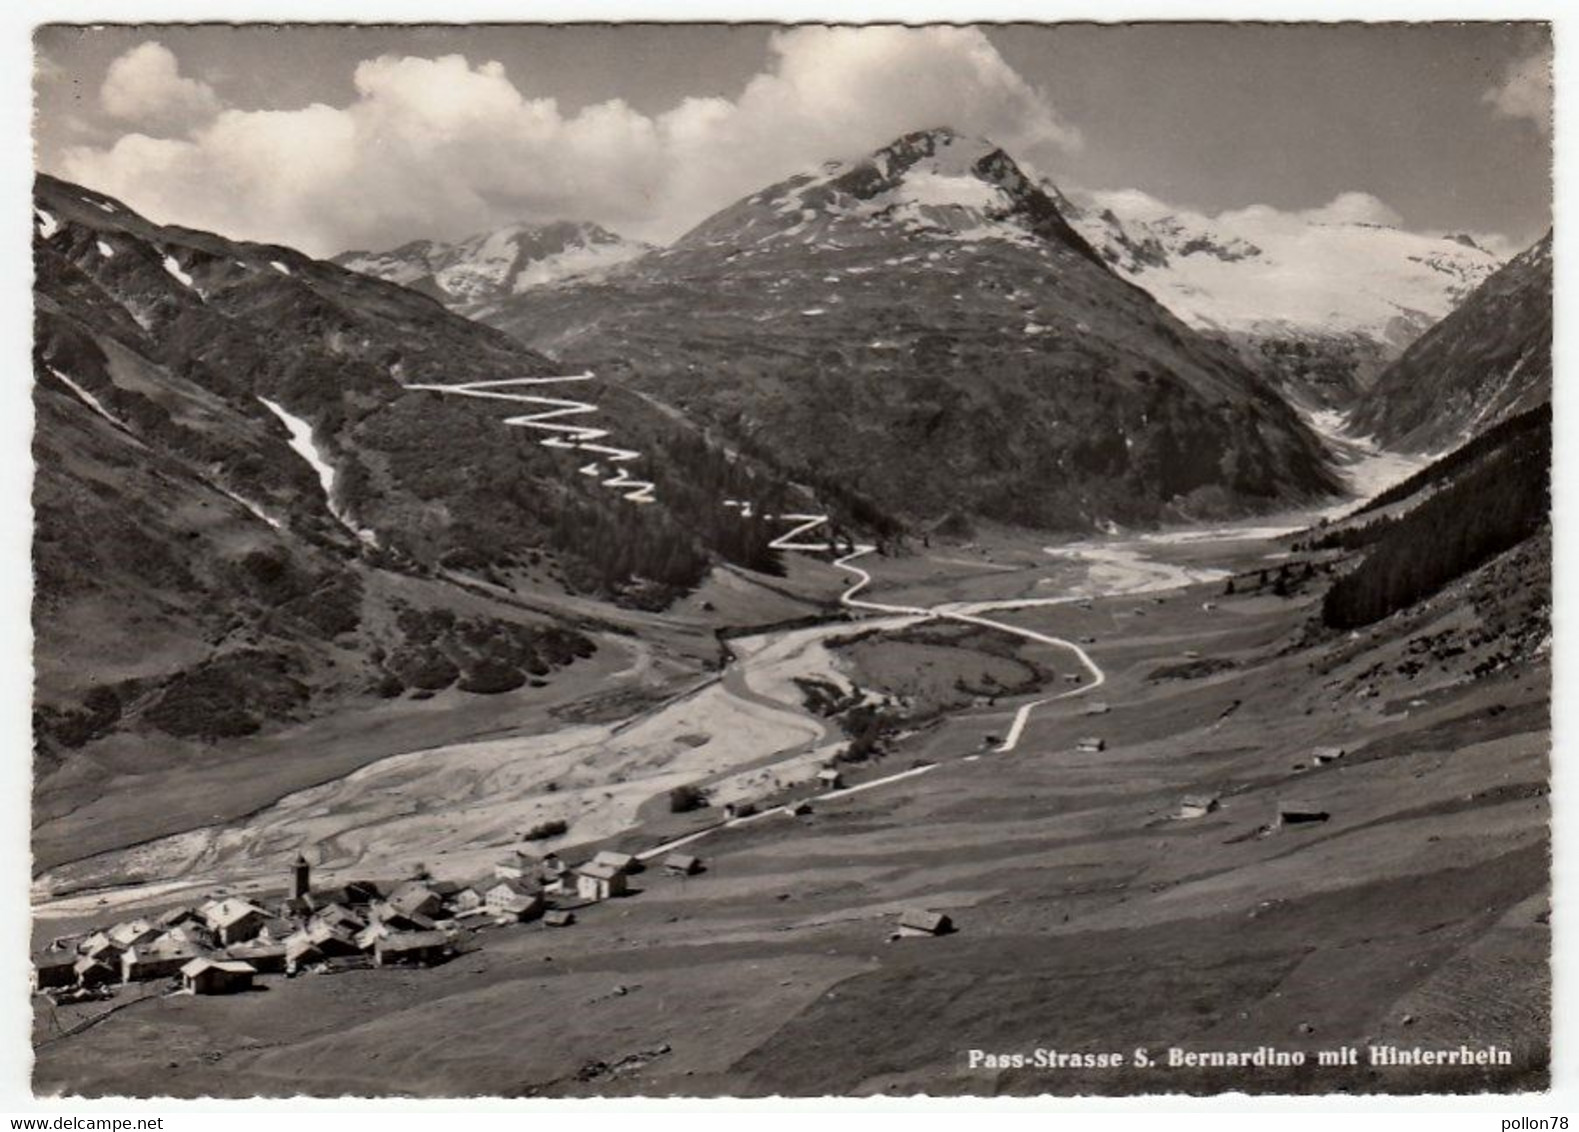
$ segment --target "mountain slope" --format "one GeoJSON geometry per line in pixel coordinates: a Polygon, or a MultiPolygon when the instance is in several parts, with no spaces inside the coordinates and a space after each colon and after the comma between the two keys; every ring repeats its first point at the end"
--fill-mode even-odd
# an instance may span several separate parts
{"type": "Polygon", "coordinates": [[[614,438],[651,456],[658,495],[645,507],[578,469],[588,457],[540,443],[543,434],[504,426],[501,404],[411,390],[402,383],[552,376],[559,368],[507,336],[450,313],[428,297],[278,248],[150,223],[107,196],[43,177],[35,190],[35,710],[40,820],[103,794],[104,780],[231,758],[235,741],[398,700],[513,693],[517,712],[531,706],[543,681],[567,666],[594,664],[601,599],[658,605],[698,580],[719,556],[772,569],[765,527],[720,505],[723,495],[772,496],[771,486],[638,398],[592,381],[575,387],[614,438]],[[572,619],[527,610],[518,597],[540,598],[532,608],[588,611],[572,619]]]}
{"type": "Polygon", "coordinates": [[[476,314],[547,353],[617,372],[806,480],[847,483],[896,514],[927,522],[958,511],[1058,529],[1149,522],[1180,515],[1245,511],[1335,490],[1319,444],[1282,400],[1264,389],[1227,348],[1192,331],[1142,290],[1116,276],[1002,149],[940,129],[909,135],[862,160],[833,164],[762,190],[711,217],[674,244],[592,280],[514,296],[476,314]]]}
{"type": "Polygon", "coordinates": [[[1418,451],[1447,447],[1551,397],[1552,281],[1551,232],[1481,284],[1458,308],[1418,339],[1382,376],[1355,412],[1354,425],[1393,447],[1418,451]]]}
{"type": "Polygon", "coordinates": [[[1058,197],[1072,224],[1115,269],[1144,288],[1192,326],[1223,338],[1285,391],[1314,406],[1345,406],[1363,392],[1391,360],[1498,268],[1499,258],[1466,235],[1426,236],[1360,217],[1332,207],[1301,216],[1252,208],[1214,218],[1175,211],[1142,193],[1107,193],[1074,201],[1058,197]]]}
{"type": "Polygon", "coordinates": [[[542,225],[517,224],[475,235],[453,244],[418,239],[387,252],[347,251],[331,261],[352,270],[422,291],[461,311],[563,280],[597,273],[651,250],[649,245],[624,238],[590,222],[560,222],[542,225]]]}

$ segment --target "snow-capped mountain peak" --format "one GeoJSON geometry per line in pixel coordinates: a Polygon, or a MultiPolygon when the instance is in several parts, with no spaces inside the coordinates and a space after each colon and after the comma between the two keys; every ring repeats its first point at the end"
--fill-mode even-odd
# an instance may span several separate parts
{"type": "Polygon", "coordinates": [[[1069,245],[1087,256],[1094,254],[1065,222],[1054,202],[994,142],[941,127],[909,134],[868,155],[853,160],[833,161],[775,184],[715,215],[681,239],[677,246],[709,246],[790,243],[825,246],[854,246],[885,238],[895,229],[912,234],[969,242],[993,239],[1032,244],[1050,241],[1069,245]]]}
{"type": "Polygon", "coordinates": [[[453,244],[419,239],[385,252],[351,251],[334,259],[341,266],[427,292],[456,308],[471,308],[537,287],[598,273],[650,251],[650,245],[624,238],[594,223],[562,221],[546,224],[518,223],[474,235],[453,244]]]}
{"type": "Polygon", "coordinates": [[[1502,263],[1499,257],[1468,236],[1420,234],[1380,220],[1361,203],[1377,204],[1361,194],[1348,194],[1324,208],[1292,213],[1255,206],[1210,217],[1170,207],[1142,192],[1091,193],[1073,202],[1060,194],[1070,221],[1114,268],[1151,292],[1187,322],[1204,329],[1246,334],[1361,334],[1398,351],[1444,315],[1502,263]]]}

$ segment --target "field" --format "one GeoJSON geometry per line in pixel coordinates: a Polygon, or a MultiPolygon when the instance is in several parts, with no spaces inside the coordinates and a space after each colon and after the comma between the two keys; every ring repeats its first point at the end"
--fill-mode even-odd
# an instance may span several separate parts
{"type": "MultiPolygon", "coordinates": [[[[35,1082],[41,1092],[214,1094],[407,1093],[414,1095],[1075,1093],[1244,1090],[1467,1091],[1540,1087],[1547,1074],[1549,668],[1543,656],[1466,684],[1467,653],[1405,679],[1390,664],[1415,640],[1462,618],[1473,594],[1451,594],[1392,635],[1310,639],[1311,595],[1224,594],[1219,579],[1165,592],[993,614],[1086,644],[1109,678],[1099,692],[1038,707],[1012,753],[988,750],[1018,706],[1049,689],[955,712],[900,741],[867,775],[935,763],[916,777],[711,834],[694,845],[708,871],[685,880],[644,872],[631,897],[581,909],[572,928],[488,928],[468,938],[476,949],[435,970],[265,979],[266,989],[238,1000],[174,998],[137,1003],[80,1034],[40,1046],[35,1082]],[[972,1069],[967,1052],[1189,1050],[1322,1050],[1375,1044],[1453,1048],[1507,1049],[1509,1067],[1307,1067],[1272,1069],[972,1069]],[[947,911],[959,930],[941,938],[891,938],[900,910],[947,911]],[[1327,815],[1307,824],[1279,824],[1280,805],[1327,815]],[[1178,817],[1186,794],[1216,800],[1202,817],[1178,817]],[[1337,745],[1345,757],[1318,767],[1312,748],[1337,745]],[[1074,749],[1084,735],[1105,739],[1100,753],[1074,749]]],[[[1281,545],[1253,539],[1153,544],[1153,554],[1182,570],[1275,568],[1281,545]]],[[[655,844],[678,827],[668,818],[622,836],[625,847],[655,844]]],[[[918,601],[928,580],[918,560],[898,587],[918,601]]],[[[1067,659],[1026,648],[1023,658],[1056,668],[1067,659]]],[[[61,1026],[101,1008],[59,1007],[61,1026]]],[[[880,562],[874,598],[891,599],[880,562]]]]}

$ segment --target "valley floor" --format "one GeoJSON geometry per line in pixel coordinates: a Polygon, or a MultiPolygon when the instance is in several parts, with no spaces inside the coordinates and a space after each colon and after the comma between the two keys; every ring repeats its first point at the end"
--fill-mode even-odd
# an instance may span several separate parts
{"type": "MultiPolygon", "coordinates": [[[[991,618],[1082,645],[1107,681],[1097,692],[1051,701],[1081,669],[1068,651],[1020,640],[1012,655],[1047,671],[1047,687],[945,710],[853,779],[895,778],[876,788],[812,801],[812,812],[719,826],[709,811],[671,816],[660,801],[669,784],[706,779],[718,800],[809,795],[791,783],[843,741],[801,705],[794,676],[858,683],[884,680],[883,636],[854,661],[836,639],[875,625],[831,623],[735,641],[724,677],[625,726],[599,723],[400,756],[278,803],[239,826],[172,841],[136,866],[158,884],[41,903],[37,934],[60,934],[116,910],[169,906],[173,886],[207,891],[221,876],[266,886],[301,844],[375,877],[420,855],[442,877],[484,869],[540,811],[548,780],[579,809],[573,840],[642,850],[698,830],[707,872],[684,879],[641,873],[633,897],[581,908],[573,928],[482,928],[462,956],[437,969],[263,980],[264,991],[233,1000],[176,996],[139,1002],[69,1039],[50,1035],[103,1006],[40,1008],[35,1086],[44,1093],[535,1095],[539,1094],[1112,1093],[1160,1091],[1502,1090],[1538,1087],[1548,1071],[1548,671],[1545,659],[1468,681],[1458,658],[1406,679],[1391,667],[1411,639],[1466,615],[1451,602],[1403,631],[1301,643],[1313,598],[1223,594],[1223,573],[1276,565],[1285,550],[1264,531],[1241,527],[1057,549],[1010,537],[899,559],[867,559],[874,601],[990,610],[991,618]],[[1133,1050],[1325,1050],[1380,1045],[1508,1050],[1504,1067],[1140,1068],[1127,1062],[1133,1050]],[[973,1068],[969,1053],[1038,1050],[1125,1053],[1120,1069],[973,1068]],[[943,938],[890,938],[903,908],[947,911],[959,930],[943,938]],[[1280,826],[1278,808],[1294,804],[1327,820],[1280,826]],[[1197,818],[1178,817],[1185,795],[1208,795],[1216,804],[1197,818]],[[1016,601],[1084,592],[1094,599],[1009,608],[1016,601]],[[1347,755],[1317,767],[1311,749],[1333,744],[1347,755]],[[1076,749],[1086,735],[1102,737],[1104,751],[1076,749]]],[[[923,661],[981,666],[945,641],[923,661]]]]}

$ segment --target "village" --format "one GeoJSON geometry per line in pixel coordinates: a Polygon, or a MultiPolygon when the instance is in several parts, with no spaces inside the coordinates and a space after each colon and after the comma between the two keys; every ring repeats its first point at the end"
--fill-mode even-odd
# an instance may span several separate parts
{"type": "MultiPolygon", "coordinates": [[[[473,936],[483,928],[536,924],[547,930],[575,925],[577,912],[603,902],[639,894],[629,879],[647,870],[647,859],[661,856],[660,873],[671,878],[694,878],[707,870],[701,857],[677,851],[679,842],[639,855],[604,849],[574,868],[553,851],[538,855],[521,846],[496,863],[490,876],[469,880],[438,879],[426,874],[391,883],[359,880],[315,888],[311,863],[299,853],[291,867],[288,888],[244,897],[221,888],[198,903],[175,906],[151,918],[140,916],[53,939],[33,960],[33,991],[58,1005],[108,1000],[129,987],[142,986],[145,994],[230,995],[259,989],[258,976],[296,977],[362,968],[432,967],[478,946],[473,936]]],[[[890,938],[945,935],[955,930],[950,916],[919,908],[904,909],[890,938]]],[[[810,802],[803,798],[764,811],[748,801],[724,805],[720,825],[740,824],[778,811],[795,818],[811,812],[810,802]]],[[[836,766],[822,768],[813,779],[820,790],[837,794],[850,790],[836,766]]]]}
{"type": "MultiPolygon", "coordinates": [[[[249,899],[221,891],[196,904],[179,905],[151,918],[137,917],[55,939],[33,961],[33,990],[56,1004],[111,1000],[122,987],[163,985],[163,992],[221,996],[254,990],[258,975],[294,977],[359,968],[428,967],[445,962],[470,949],[466,941],[483,928],[537,923],[546,930],[575,925],[577,910],[635,894],[629,878],[647,870],[646,859],[662,855],[661,874],[685,880],[706,872],[702,858],[676,850],[699,833],[639,855],[604,849],[574,868],[553,851],[540,856],[520,847],[495,864],[490,876],[471,880],[443,880],[425,874],[390,884],[364,880],[314,888],[311,862],[298,853],[286,890],[249,899]]],[[[890,938],[949,935],[956,930],[952,917],[921,907],[902,911],[890,938]]],[[[1328,813],[1316,806],[1284,798],[1272,822],[1252,831],[1261,837],[1284,826],[1327,821],[1328,813]]],[[[725,805],[722,825],[741,824],[777,811],[796,818],[812,811],[803,797],[765,812],[746,802],[725,805]]],[[[1190,821],[1218,811],[1216,794],[1187,794],[1165,820],[1190,821]]],[[[836,766],[819,770],[815,784],[835,796],[864,789],[848,787],[836,766]]],[[[1309,764],[1322,767],[1347,753],[1340,746],[1314,748],[1309,764]]],[[[1075,751],[1100,754],[1108,748],[1103,738],[1086,734],[1075,741],[1075,751]]],[[[1095,701],[1082,711],[1087,716],[1107,714],[1108,704],[1095,701]]],[[[987,735],[983,746],[1000,744],[998,736],[987,735]]]]}
{"type": "MultiPolygon", "coordinates": [[[[572,870],[552,851],[540,858],[519,850],[497,863],[490,877],[468,881],[415,878],[388,885],[358,880],[330,887],[313,887],[311,864],[300,854],[293,864],[289,887],[275,898],[217,895],[198,904],[174,907],[153,918],[138,917],[53,941],[34,961],[34,990],[61,1004],[111,998],[119,986],[165,983],[170,991],[203,995],[248,992],[259,975],[299,976],[355,967],[424,967],[443,963],[465,950],[465,938],[484,926],[538,923],[549,929],[575,924],[576,909],[629,894],[628,878],[646,867],[636,856],[605,850],[572,870]]],[[[661,866],[666,876],[689,877],[704,871],[699,857],[668,853],[661,866]]]]}

